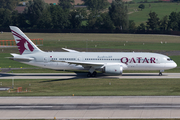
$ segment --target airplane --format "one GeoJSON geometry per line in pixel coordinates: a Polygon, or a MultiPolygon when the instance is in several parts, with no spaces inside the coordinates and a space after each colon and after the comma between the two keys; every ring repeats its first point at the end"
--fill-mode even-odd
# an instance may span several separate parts
{"type": "Polygon", "coordinates": [[[161,76],[163,71],[165,70],[172,69],[176,67],[177,67],[177,65],[170,57],[160,54],[156,53],[140,52],[80,52],[78,51],[65,48],[61,48],[66,51],[68,52],[46,52],[41,50],[16,26],[10,26],[10,28],[14,38],[20,54],[11,53],[12,57],[10,59],[27,64],[44,68],[47,68],[57,70],[87,70],[89,71],[87,75],[87,77],[94,77],[98,74],[97,73],[96,71],[100,71],[105,74],[108,75],[122,75],[124,69],[125,70],[159,70],[159,75],[161,76]]]}

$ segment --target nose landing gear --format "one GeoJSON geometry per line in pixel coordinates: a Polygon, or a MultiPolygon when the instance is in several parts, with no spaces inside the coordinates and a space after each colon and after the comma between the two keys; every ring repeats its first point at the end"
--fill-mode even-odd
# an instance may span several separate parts
{"type": "Polygon", "coordinates": [[[159,72],[159,76],[162,76],[162,72],[164,72],[164,70],[160,70],[159,72]]]}
{"type": "Polygon", "coordinates": [[[162,76],[162,72],[159,72],[159,76],[162,76]]]}

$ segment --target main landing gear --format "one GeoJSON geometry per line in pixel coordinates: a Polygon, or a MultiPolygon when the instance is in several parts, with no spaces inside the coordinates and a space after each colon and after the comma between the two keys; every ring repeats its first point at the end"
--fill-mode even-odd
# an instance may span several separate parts
{"type": "Polygon", "coordinates": [[[96,71],[92,72],[94,73],[88,72],[87,77],[96,77],[97,73],[96,71]]]}
{"type": "Polygon", "coordinates": [[[96,77],[97,73],[98,72],[96,72],[94,67],[91,67],[89,70],[88,75],[87,73],[87,77],[96,77]]]}

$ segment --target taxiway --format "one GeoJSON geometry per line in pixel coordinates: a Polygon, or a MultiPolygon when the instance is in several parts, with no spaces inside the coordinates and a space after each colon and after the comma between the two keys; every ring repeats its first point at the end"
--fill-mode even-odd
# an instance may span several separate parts
{"type": "Polygon", "coordinates": [[[84,96],[86,97],[80,96],[70,96],[66,97],[0,97],[0,119],[53,119],[54,117],[57,119],[111,119],[128,118],[132,118],[136,119],[141,118],[180,118],[180,96],[84,96]]]}
{"type": "MultiPolygon", "coordinates": [[[[71,79],[86,78],[87,73],[0,73],[0,79],[71,79]]],[[[123,75],[121,76],[106,76],[102,74],[97,74],[97,77],[89,77],[92,78],[109,78],[126,79],[155,79],[172,78],[180,78],[180,73],[163,73],[163,75],[161,76],[158,75],[158,73],[123,73],[123,75]]]]}

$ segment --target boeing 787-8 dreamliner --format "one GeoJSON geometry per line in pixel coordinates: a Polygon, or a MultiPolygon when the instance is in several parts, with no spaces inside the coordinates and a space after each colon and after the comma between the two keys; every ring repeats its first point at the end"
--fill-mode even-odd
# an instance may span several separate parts
{"type": "Polygon", "coordinates": [[[11,59],[27,64],[40,67],[58,70],[89,70],[88,77],[95,77],[97,73],[96,71],[101,71],[106,74],[109,75],[122,75],[124,69],[125,70],[159,70],[159,75],[161,75],[164,70],[175,68],[177,65],[174,61],[167,56],[161,54],[144,52],[81,52],[74,50],[62,48],[67,51],[69,52],[45,52],[41,50],[22,32],[19,28],[14,26],[10,26],[10,28],[14,37],[16,43],[18,47],[20,54],[10,54],[12,55],[11,59]]]}

